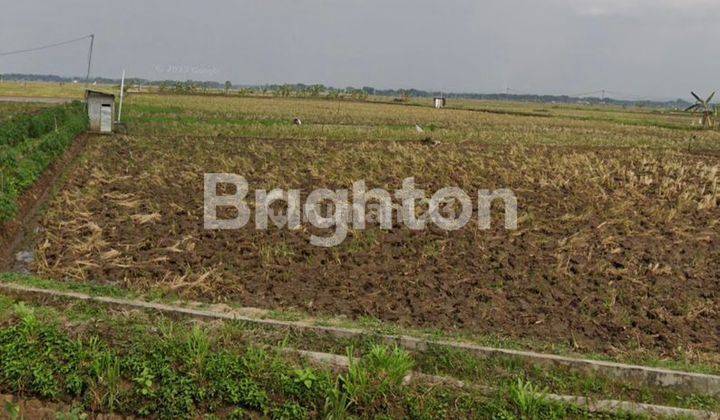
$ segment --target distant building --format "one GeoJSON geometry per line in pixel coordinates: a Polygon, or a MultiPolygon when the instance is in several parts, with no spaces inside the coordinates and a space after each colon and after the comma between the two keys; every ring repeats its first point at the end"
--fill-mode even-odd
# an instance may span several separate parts
{"type": "Polygon", "coordinates": [[[434,107],[438,109],[443,108],[446,106],[446,99],[443,97],[438,97],[434,98],[434,107]]]}
{"type": "Polygon", "coordinates": [[[87,90],[85,96],[87,106],[90,125],[90,131],[101,133],[111,133],[113,130],[113,123],[115,112],[115,95],[91,90],[87,90]]]}

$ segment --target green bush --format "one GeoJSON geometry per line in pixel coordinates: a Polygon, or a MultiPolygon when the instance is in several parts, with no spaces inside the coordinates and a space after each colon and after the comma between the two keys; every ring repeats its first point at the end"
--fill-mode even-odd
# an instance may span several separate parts
{"type": "Polygon", "coordinates": [[[369,352],[352,360],[347,372],[339,376],[331,371],[298,364],[285,356],[283,351],[230,345],[222,338],[208,334],[197,326],[190,330],[174,328],[177,324],[158,324],[156,331],[143,324],[127,325],[103,323],[100,329],[61,326],[57,313],[19,303],[11,307],[12,299],[3,303],[9,315],[0,328],[0,392],[73,403],[79,411],[108,412],[157,418],[199,418],[204,414],[219,413],[230,418],[260,417],[278,419],[410,418],[427,419],[451,417],[474,418],[585,418],[588,414],[581,409],[549,400],[542,389],[522,381],[497,390],[497,396],[483,396],[444,386],[404,385],[403,380],[414,365],[412,357],[399,347],[373,346],[369,352]]]}
{"type": "Polygon", "coordinates": [[[67,149],[76,136],[87,129],[88,124],[83,105],[78,102],[70,105],[48,109],[37,115],[21,117],[0,126],[0,224],[9,220],[17,213],[17,200],[20,195],[34,184],[48,166],[67,149]]]}
{"type": "Polygon", "coordinates": [[[0,124],[0,146],[15,146],[30,138],[37,138],[63,126],[70,119],[78,115],[84,114],[84,105],[77,101],[67,105],[47,108],[36,114],[18,116],[4,123],[0,124]]]}
{"type": "MultiPolygon", "coordinates": [[[[203,360],[197,359],[198,353],[189,354],[189,349],[197,348],[198,340],[211,343],[194,331],[188,337],[176,336],[161,340],[151,337],[120,350],[97,338],[72,339],[56,325],[38,320],[31,309],[20,305],[14,309],[20,320],[14,325],[0,329],[0,391],[38,396],[59,401],[69,396],[81,400],[85,409],[157,416],[161,418],[183,418],[230,406],[267,414],[275,418],[299,419],[308,417],[307,407],[291,400],[282,401],[282,395],[275,392],[281,387],[271,382],[261,384],[257,377],[292,375],[289,366],[280,367],[274,355],[259,349],[251,350],[244,354],[227,351],[201,351],[203,360]]],[[[308,370],[305,377],[320,378],[321,374],[308,370]]]]}

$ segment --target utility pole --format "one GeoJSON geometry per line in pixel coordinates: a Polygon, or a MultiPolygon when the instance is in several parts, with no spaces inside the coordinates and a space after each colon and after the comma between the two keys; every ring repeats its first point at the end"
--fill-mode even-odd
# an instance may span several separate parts
{"type": "Polygon", "coordinates": [[[88,60],[86,79],[86,89],[88,88],[91,68],[92,56],[94,41],[94,34],[90,34],[90,40],[91,40],[89,49],[88,60]]]}
{"type": "Polygon", "coordinates": [[[122,73],[120,91],[120,100],[118,114],[117,118],[117,122],[121,122],[121,117],[123,101],[124,97],[124,87],[125,73],[125,69],[123,69],[122,73]]]}
{"type": "Polygon", "coordinates": [[[602,91],[602,96],[601,98],[604,103],[605,100],[606,91],[604,88],[602,91]]]}

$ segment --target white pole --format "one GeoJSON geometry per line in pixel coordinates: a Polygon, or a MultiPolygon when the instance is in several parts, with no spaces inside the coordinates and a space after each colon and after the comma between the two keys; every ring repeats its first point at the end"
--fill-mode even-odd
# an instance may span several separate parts
{"type": "Polygon", "coordinates": [[[124,87],[125,69],[123,69],[121,81],[120,94],[120,100],[118,114],[118,122],[122,121],[121,120],[122,107],[124,95],[124,87]]]}

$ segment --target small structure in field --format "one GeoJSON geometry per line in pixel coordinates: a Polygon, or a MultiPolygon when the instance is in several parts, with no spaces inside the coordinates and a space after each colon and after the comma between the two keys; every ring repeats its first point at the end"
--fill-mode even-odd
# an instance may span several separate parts
{"type": "Polygon", "coordinates": [[[691,93],[697,102],[689,107],[685,110],[686,112],[691,111],[697,111],[701,112],[702,116],[700,122],[703,128],[709,129],[714,128],[715,124],[713,117],[717,115],[717,108],[711,104],[711,102],[716,92],[714,92],[705,100],[701,99],[695,92],[691,92],[691,93]]]}
{"type": "Polygon", "coordinates": [[[433,101],[434,105],[435,108],[438,109],[444,108],[446,105],[446,99],[443,97],[435,97],[433,101]]]}
{"type": "Polygon", "coordinates": [[[87,90],[85,94],[90,125],[90,131],[102,133],[112,133],[114,124],[115,106],[115,95],[91,90],[87,90]]]}

